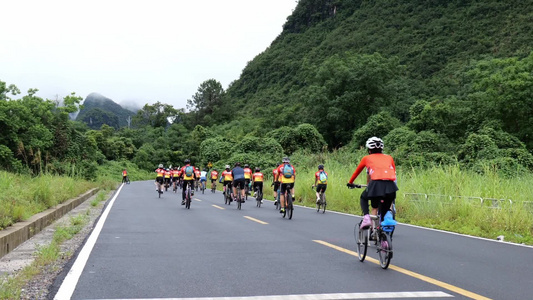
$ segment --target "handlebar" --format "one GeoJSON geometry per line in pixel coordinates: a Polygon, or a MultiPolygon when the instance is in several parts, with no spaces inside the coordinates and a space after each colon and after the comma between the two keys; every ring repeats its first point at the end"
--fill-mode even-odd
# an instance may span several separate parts
{"type": "Polygon", "coordinates": [[[368,187],[366,186],[368,185],[353,184],[347,183],[347,187],[351,189],[358,188],[368,187]]]}

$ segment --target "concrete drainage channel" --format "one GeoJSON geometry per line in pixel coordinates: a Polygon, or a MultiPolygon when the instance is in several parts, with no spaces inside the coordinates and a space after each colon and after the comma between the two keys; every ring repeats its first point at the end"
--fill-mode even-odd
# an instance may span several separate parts
{"type": "Polygon", "coordinates": [[[33,216],[28,220],[23,222],[19,222],[1,231],[0,232],[0,259],[17,247],[25,242],[63,216],[97,193],[99,189],[95,188],[73,199],[67,201],[52,208],[33,216]]]}

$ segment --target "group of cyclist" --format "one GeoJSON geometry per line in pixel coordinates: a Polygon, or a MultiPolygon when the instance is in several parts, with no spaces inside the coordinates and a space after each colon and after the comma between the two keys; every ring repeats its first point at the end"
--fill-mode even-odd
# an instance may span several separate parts
{"type": "MultiPolygon", "coordinates": [[[[367,173],[367,187],[360,197],[360,204],[364,215],[361,228],[369,226],[371,222],[368,202],[370,201],[373,215],[377,215],[380,206],[379,214],[382,222],[386,214],[395,200],[398,188],[396,184],[396,168],[393,158],[389,155],[383,153],[384,143],[380,138],[372,137],[365,142],[369,153],[362,158],[347,184],[348,188],[362,187],[353,183],[365,168],[367,173]]],[[[241,198],[243,202],[245,198],[245,187],[251,187],[251,191],[257,191],[262,194],[265,177],[260,168],[256,166],[254,173],[247,163],[242,168],[240,162],[236,162],[232,169],[228,164],[220,174],[216,168],[209,173],[209,180],[211,180],[211,190],[215,192],[217,180],[224,185],[224,193],[231,192],[233,202],[237,199],[237,187],[241,190],[241,198]]],[[[184,166],[164,169],[162,163],[155,171],[157,175],[156,184],[160,192],[159,185],[172,183],[182,187],[182,205],[184,204],[187,185],[194,191],[194,186],[200,184],[204,188],[208,178],[207,169],[200,171],[198,167],[192,166],[190,160],[186,158],[184,166]]],[[[281,162],[272,172],[273,199],[277,199],[277,193],[280,192],[280,213],[283,213],[287,205],[286,194],[294,199],[294,188],[296,176],[296,169],[290,163],[289,157],[284,157],[281,162]]],[[[313,187],[316,187],[317,204],[320,199],[320,194],[326,192],[328,181],[328,173],[324,170],[324,166],[320,164],[316,173],[313,187]]]]}

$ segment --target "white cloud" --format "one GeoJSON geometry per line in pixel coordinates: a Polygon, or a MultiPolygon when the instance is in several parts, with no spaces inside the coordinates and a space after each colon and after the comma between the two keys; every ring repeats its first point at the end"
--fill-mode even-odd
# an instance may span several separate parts
{"type": "Polygon", "coordinates": [[[215,78],[227,88],[228,84],[239,77],[247,62],[266,49],[282,30],[282,26],[296,5],[296,0],[205,0],[185,1],[181,0],[123,1],[110,0],[76,1],[49,0],[45,1],[10,0],[0,3],[3,12],[0,25],[3,29],[2,42],[0,49],[0,80],[16,85],[23,91],[32,88],[38,88],[40,97],[52,98],[56,95],[64,96],[73,91],[83,97],[94,91],[116,101],[135,100],[141,104],[159,101],[182,108],[204,80],[215,78]]]}

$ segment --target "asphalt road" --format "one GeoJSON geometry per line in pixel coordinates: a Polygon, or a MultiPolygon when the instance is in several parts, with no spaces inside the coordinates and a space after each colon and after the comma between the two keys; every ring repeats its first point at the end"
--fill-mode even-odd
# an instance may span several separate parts
{"type": "Polygon", "coordinates": [[[181,206],[181,194],[166,192],[158,199],[152,180],[123,186],[100,220],[101,231],[92,235],[76,260],[80,273],[79,277],[72,276],[76,271],[74,266],[56,294],[56,299],[164,299],[218,297],[252,297],[269,296],[262,299],[285,299],[428,298],[437,299],[451,297],[460,298],[531,299],[533,294],[533,248],[458,235],[399,224],[394,235],[394,257],[388,270],[379,268],[375,248],[371,247],[366,262],[360,263],[355,255],[354,226],[360,219],[355,216],[328,212],[321,214],[312,209],[296,206],[292,220],[283,219],[271,201],[266,201],[261,208],[257,208],[253,199],[246,202],[241,210],[237,210],[236,205],[224,205],[222,193],[196,193],[190,211],[181,206]],[[83,252],[89,253],[83,264],[83,252]],[[96,242],[90,250],[91,238],[96,242]]]}

